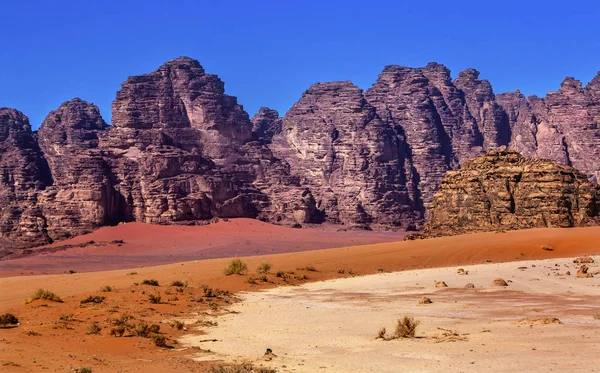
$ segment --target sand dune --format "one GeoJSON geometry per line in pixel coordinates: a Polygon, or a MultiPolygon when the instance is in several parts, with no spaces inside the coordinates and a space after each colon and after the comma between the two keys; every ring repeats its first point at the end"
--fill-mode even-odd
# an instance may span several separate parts
{"type": "MultiPolygon", "coordinates": [[[[60,273],[70,270],[81,272],[97,271],[174,263],[195,260],[239,256],[258,255],[313,250],[344,246],[369,244],[402,240],[406,233],[400,232],[346,231],[335,225],[316,226],[311,228],[297,229],[271,224],[252,219],[242,218],[219,222],[204,226],[155,225],[140,223],[131,223],[110,227],[103,227],[92,233],[30,250],[36,256],[0,261],[0,276],[9,274],[32,273],[60,273]]],[[[13,258],[19,256],[20,250],[14,250],[13,258]]]]}

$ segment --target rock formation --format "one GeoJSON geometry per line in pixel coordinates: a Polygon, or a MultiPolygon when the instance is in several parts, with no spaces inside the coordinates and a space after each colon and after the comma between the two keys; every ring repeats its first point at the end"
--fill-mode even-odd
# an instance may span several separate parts
{"type": "Polygon", "coordinates": [[[425,235],[436,236],[458,234],[482,231],[505,230],[544,227],[565,227],[582,226],[600,223],[600,189],[589,182],[587,177],[572,167],[548,160],[525,158],[516,152],[499,149],[466,162],[460,170],[448,172],[439,186],[438,190],[429,208],[429,219],[424,231],[425,235]]]}
{"type": "Polygon", "coordinates": [[[126,79],[113,102],[112,127],[104,122],[97,107],[80,99],[73,99],[51,112],[35,134],[24,115],[13,109],[0,109],[0,249],[14,242],[27,246],[57,240],[119,222],[136,221],[161,224],[192,224],[217,217],[252,217],[280,224],[299,225],[329,222],[362,229],[420,229],[433,199],[431,231],[442,235],[451,220],[464,225],[451,228],[470,232],[479,218],[489,217],[477,230],[545,225],[566,226],[593,223],[594,192],[581,175],[567,167],[526,160],[510,152],[500,152],[499,161],[467,161],[503,145],[530,158],[546,158],[577,168],[595,184],[600,177],[600,74],[585,86],[568,77],[557,92],[551,92],[544,98],[524,96],[519,92],[495,95],[489,82],[479,78],[479,72],[468,68],[453,80],[447,67],[433,62],[422,68],[387,66],[370,89],[363,91],[349,82],[315,83],[282,118],[275,110],[262,107],[252,120],[233,96],[226,95],[224,84],[216,75],[206,73],[198,61],[183,56],[168,62],[151,73],[126,79]],[[447,171],[462,169],[448,176],[462,182],[460,174],[483,177],[476,169],[511,159],[509,177],[502,172],[482,185],[466,180],[469,190],[460,192],[444,181],[440,197],[433,198],[447,171]],[[540,193],[558,198],[555,207],[528,213],[539,198],[516,203],[515,186],[524,190],[541,177],[545,189],[540,193]],[[468,198],[474,210],[465,218],[463,201],[452,200],[451,194],[476,196],[484,188],[505,188],[507,194],[480,203],[468,198]],[[447,208],[446,217],[440,216],[439,207],[447,208]]]}

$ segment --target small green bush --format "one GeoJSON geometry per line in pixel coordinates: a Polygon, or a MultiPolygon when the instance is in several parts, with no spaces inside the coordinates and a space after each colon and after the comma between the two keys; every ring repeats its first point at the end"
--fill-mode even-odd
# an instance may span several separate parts
{"type": "Polygon", "coordinates": [[[228,276],[231,275],[236,274],[240,275],[246,273],[248,269],[246,263],[239,259],[233,259],[229,264],[224,270],[224,274],[228,276]]]}

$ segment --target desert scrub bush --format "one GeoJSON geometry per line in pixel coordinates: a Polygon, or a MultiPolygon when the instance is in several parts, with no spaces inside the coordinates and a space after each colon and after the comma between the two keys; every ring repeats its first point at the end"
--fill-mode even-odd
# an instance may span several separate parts
{"type": "Polygon", "coordinates": [[[151,294],[147,296],[150,303],[155,304],[160,304],[162,299],[161,295],[159,294],[151,294]]]}
{"type": "Polygon", "coordinates": [[[88,327],[86,335],[87,334],[90,335],[97,335],[101,334],[101,330],[102,330],[101,326],[96,322],[94,322],[88,327]]]}
{"type": "Polygon", "coordinates": [[[99,304],[104,302],[105,298],[104,296],[93,296],[91,295],[86,298],[80,301],[80,304],[87,304],[91,303],[95,304],[99,304]]]}
{"type": "Polygon", "coordinates": [[[277,373],[278,370],[264,367],[255,367],[252,363],[248,362],[243,362],[241,363],[237,363],[226,365],[220,365],[211,367],[209,373],[277,373]]]}
{"type": "Polygon", "coordinates": [[[75,373],[92,373],[92,369],[87,367],[82,367],[77,369],[76,368],[75,373]]]}
{"type": "Polygon", "coordinates": [[[146,279],[142,281],[142,285],[156,286],[160,286],[158,281],[154,279],[146,279]]]}
{"type": "Polygon", "coordinates": [[[23,333],[27,336],[41,336],[42,334],[32,330],[30,330],[23,333]]]}
{"type": "Polygon", "coordinates": [[[19,325],[19,321],[16,316],[10,313],[8,313],[0,315],[0,327],[6,327],[19,325]]]}
{"type": "Polygon", "coordinates": [[[133,271],[135,272],[130,272],[126,274],[128,275],[137,275],[137,272],[133,271]]]}
{"type": "Polygon", "coordinates": [[[106,285],[107,286],[103,286],[100,291],[103,292],[111,292],[115,289],[113,287],[106,285]]]}
{"type": "Polygon", "coordinates": [[[398,319],[394,336],[396,338],[414,338],[415,336],[416,329],[420,323],[420,321],[416,320],[411,316],[404,316],[402,319],[398,319]]]}
{"type": "Polygon", "coordinates": [[[159,347],[167,347],[166,338],[165,336],[160,334],[157,334],[153,336],[152,339],[155,345],[159,347]]]}
{"type": "Polygon", "coordinates": [[[221,290],[212,288],[207,285],[202,285],[202,288],[204,292],[204,297],[211,298],[217,297],[218,296],[222,294],[221,290]]]}
{"type": "Polygon", "coordinates": [[[554,250],[552,246],[544,245],[542,245],[541,248],[542,250],[547,251],[552,251],[554,250]]]}
{"type": "Polygon", "coordinates": [[[266,262],[262,262],[257,268],[256,272],[259,274],[266,274],[270,273],[271,268],[271,264],[270,264],[266,262]]]}
{"type": "Polygon", "coordinates": [[[177,330],[183,330],[185,324],[183,322],[176,320],[174,320],[173,323],[170,324],[172,328],[176,329],[177,330]]]}
{"type": "Polygon", "coordinates": [[[160,326],[156,324],[152,324],[148,325],[147,323],[142,321],[134,328],[134,334],[140,337],[147,338],[153,333],[159,333],[160,329],[160,326]]]}
{"type": "Polygon", "coordinates": [[[125,333],[127,329],[125,325],[118,325],[111,328],[109,335],[117,337],[122,337],[125,333]]]}
{"type": "Polygon", "coordinates": [[[74,320],[74,314],[72,313],[70,314],[61,314],[59,317],[59,319],[60,321],[69,322],[74,320]]]}
{"type": "Polygon", "coordinates": [[[387,332],[385,327],[381,327],[378,332],[377,337],[377,339],[386,339],[386,334],[387,332]]]}
{"type": "Polygon", "coordinates": [[[296,269],[299,270],[303,270],[307,271],[316,272],[317,270],[314,266],[310,265],[308,265],[304,267],[300,267],[296,269]]]}
{"type": "Polygon", "coordinates": [[[35,292],[31,295],[31,297],[25,300],[25,303],[28,304],[36,300],[45,300],[62,303],[63,301],[59,296],[52,292],[48,290],[45,290],[40,288],[35,292]]]}
{"type": "Polygon", "coordinates": [[[178,280],[176,281],[171,282],[170,286],[175,287],[183,288],[188,286],[188,282],[187,281],[183,282],[178,280]]]}
{"type": "Polygon", "coordinates": [[[248,268],[246,263],[239,259],[233,259],[229,264],[224,270],[224,274],[228,276],[231,275],[236,274],[241,275],[247,272],[248,268]]]}

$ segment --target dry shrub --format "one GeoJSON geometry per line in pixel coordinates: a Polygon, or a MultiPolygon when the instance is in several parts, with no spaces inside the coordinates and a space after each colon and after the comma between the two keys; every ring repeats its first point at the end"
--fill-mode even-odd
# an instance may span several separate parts
{"type": "Polygon", "coordinates": [[[542,250],[547,251],[552,251],[554,250],[552,246],[544,245],[542,245],[541,248],[542,250]]]}
{"type": "Polygon", "coordinates": [[[99,304],[104,302],[105,298],[104,296],[93,296],[91,295],[86,298],[80,301],[81,304],[89,304],[87,303],[99,304]]]}
{"type": "Polygon", "coordinates": [[[172,327],[178,330],[182,330],[183,329],[185,324],[183,322],[176,320],[171,324],[171,328],[172,327]]]}
{"type": "Polygon", "coordinates": [[[45,300],[62,303],[63,302],[61,298],[57,295],[49,290],[39,289],[33,293],[31,297],[25,300],[25,303],[28,304],[36,300],[45,300]]]}
{"type": "Polygon", "coordinates": [[[160,304],[162,299],[161,295],[159,294],[151,294],[147,296],[150,303],[155,304],[160,304]]]}
{"type": "Polygon", "coordinates": [[[259,274],[267,274],[270,272],[271,268],[271,264],[270,264],[266,262],[262,262],[257,268],[256,272],[259,274]]]}
{"type": "Polygon", "coordinates": [[[228,365],[219,365],[211,368],[209,372],[212,373],[277,373],[277,370],[275,369],[263,367],[255,367],[252,363],[248,362],[244,362],[240,363],[236,363],[228,365]]]}
{"type": "Polygon", "coordinates": [[[92,373],[92,369],[87,367],[82,367],[77,369],[76,368],[75,373],[92,373]]]}
{"type": "Polygon", "coordinates": [[[101,288],[101,292],[112,292],[114,289],[110,286],[107,285],[101,288]]]}
{"type": "Polygon", "coordinates": [[[529,325],[531,326],[538,325],[562,324],[558,318],[550,317],[541,317],[543,318],[530,319],[526,318],[521,320],[516,323],[519,325],[529,325]]]}
{"type": "Polygon", "coordinates": [[[404,316],[402,319],[398,319],[394,336],[396,338],[414,338],[415,336],[416,329],[420,323],[420,321],[416,320],[411,316],[404,316]]]}
{"type": "Polygon", "coordinates": [[[188,285],[187,281],[185,282],[183,282],[178,280],[176,281],[171,282],[170,286],[175,287],[181,287],[179,288],[187,287],[188,285]]]}
{"type": "Polygon", "coordinates": [[[377,338],[375,339],[386,339],[386,334],[387,332],[385,327],[381,327],[378,332],[377,334],[377,338]]]}
{"type": "Polygon", "coordinates": [[[94,322],[88,327],[87,334],[90,335],[96,335],[101,334],[102,327],[101,329],[100,325],[96,322],[94,322]]]}
{"type": "Polygon", "coordinates": [[[146,279],[142,281],[142,285],[156,286],[160,286],[158,281],[154,279],[146,279]]]}
{"type": "Polygon", "coordinates": [[[431,337],[431,340],[437,343],[445,342],[468,341],[468,334],[460,334],[456,331],[448,329],[440,328],[436,328],[442,332],[431,337]]]}
{"type": "Polygon", "coordinates": [[[134,334],[140,337],[147,338],[153,333],[159,333],[160,331],[160,326],[156,324],[154,324],[148,325],[146,322],[142,321],[137,325],[133,331],[134,334]]]}
{"type": "Polygon", "coordinates": [[[248,268],[246,263],[239,259],[233,259],[229,264],[224,270],[224,274],[228,276],[234,274],[241,275],[247,272],[248,268]]]}
{"type": "Polygon", "coordinates": [[[10,313],[8,313],[0,315],[0,327],[6,327],[19,325],[19,321],[16,316],[10,313]]]}
{"type": "Polygon", "coordinates": [[[32,330],[30,330],[23,333],[27,336],[41,336],[42,334],[32,330]]]}
{"type": "Polygon", "coordinates": [[[165,336],[160,334],[157,334],[153,336],[152,339],[155,345],[159,347],[167,347],[166,338],[165,336]]]}
{"type": "Polygon", "coordinates": [[[304,267],[300,267],[296,269],[299,270],[303,270],[307,271],[316,272],[317,270],[314,266],[310,265],[308,265],[304,267]]]}
{"type": "Polygon", "coordinates": [[[118,337],[122,337],[126,331],[127,328],[123,325],[118,325],[112,328],[111,329],[109,334],[112,336],[118,337]]]}

